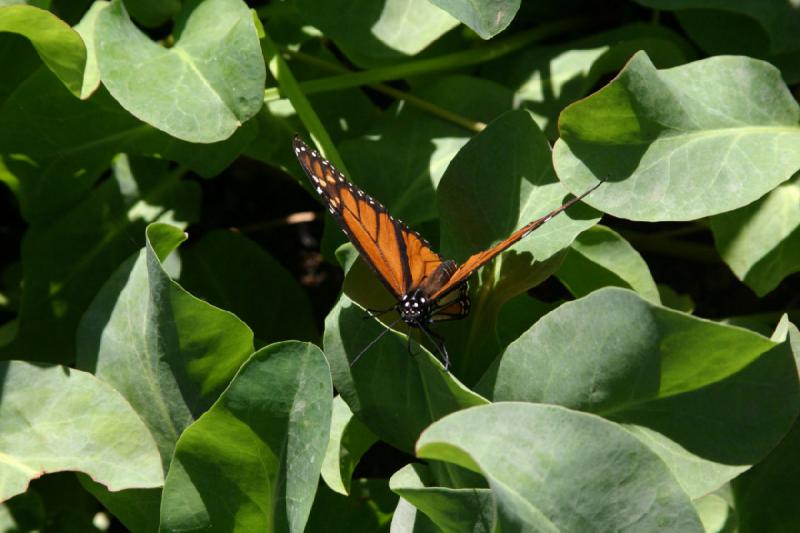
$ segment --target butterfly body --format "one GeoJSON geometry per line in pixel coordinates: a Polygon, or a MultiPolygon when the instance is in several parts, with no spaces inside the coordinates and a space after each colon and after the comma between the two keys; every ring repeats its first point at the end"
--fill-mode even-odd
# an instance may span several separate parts
{"type": "Polygon", "coordinates": [[[434,322],[460,319],[469,315],[470,305],[467,282],[475,271],[554,216],[581,199],[598,185],[543,217],[528,224],[491,248],[472,255],[460,266],[453,261],[441,258],[420,235],[389,214],[385,207],[353,184],[326,159],[295,135],[293,146],[297,158],[315,190],[320,195],[331,214],[365,261],[396,299],[396,305],[386,311],[395,310],[404,323],[425,333],[437,346],[447,369],[449,359],[442,339],[428,327],[434,322]]]}

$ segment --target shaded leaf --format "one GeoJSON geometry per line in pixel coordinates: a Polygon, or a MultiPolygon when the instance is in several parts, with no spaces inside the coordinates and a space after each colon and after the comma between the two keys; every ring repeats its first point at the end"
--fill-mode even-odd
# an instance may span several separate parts
{"type": "Polygon", "coordinates": [[[91,195],[52,221],[31,226],[24,236],[22,251],[23,273],[23,295],[18,317],[19,328],[13,343],[4,350],[5,357],[22,357],[31,360],[69,363],[75,359],[75,330],[82,315],[105,280],[139,245],[146,224],[158,220],[180,224],[195,218],[195,212],[199,205],[199,191],[196,184],[180,180],[177,174],[167,174],[166,163],[153,160],[130,159],[121,155],[114,163],[112,177],[99,185],[91,195]]]}
{"type": "Polygon", "coordinates": [[[265,68],[252,15],[246,5],[238,0],[215,0],[187,3],[178,24],[177,40],[172,48],[167,49],[153,42],[131,22],[121,0],[115,0],[98,15],[96,23],[97,60],[103,83],[124,108],[141,120],[177,138],[192,142],[209,143],[227,139],[248,119],[254,116],[261,107],[265,80],[265,68]]]}
{"type": "Polygon", "coordinates": [[[635,0],[640,4],[650,7],[665,10],[682,10],[715,9],[741,14],[758,22],[766,32],[771,43],[773,51],[780,52],[800,50],[800,45],[795,38],[800,30],[800,13],[794,4],[779,1],[743,0],[735,2],[729,2],[725,0],[635,0]]]}
{"type": "Polygon", "coordinates": [[[163,489],[161,531],[211,530],[282,531],[303,531],[311,509],[330,428],[332,389],[328,366],[321,351],[313,345],[299,342],[286,342],[271,345],[257,352],[248,360],[216,403],[181,435],[163,489]]]}
{"type": "Polygon", "coordinates": [[[311,306],[307,295],[291,275],[273,258],[255,243],[238,233],[229,231],[215,231],[205,234],[200,241],[182,254],[183,262],[180,278],[181,285],[190,292],[216,306],[234,313],[252,329],[261,344],[266,344],[285,339],[312,340],[317,337],[311,306]]]}
{"type": "Polygon", "coordinates": [[[776,288],[785,277],[800,270],[800,177],[778,187],[754,203],[739,209],[713,217],[710,221],[716,248],[737,277],[751,287],[758,296],[763,296],[776,288]]]}
{"type": "Polygon", "coordinates": [[[593,95],[570,106],[562,112],[559,123],[561,137],[554,146],[554,160],[557,171],[571,191],[578,193],[605,176],[610,180],[585,200],[589,204],[617,217],[647,221],[691,220],[731,210],[750,203],[790,177],[800,166],[800,109],[775,68],[765,62],[743,57],[715,57],[666,70],[656,70],[645,53],[639,52],[613,81],[593,95]]]}
{"type": "Polygon", "coordinates": [[[420,457],[448,461],[484,474],[493,492],[497,508],[497,529],[549,531],[615,530],[628,529],[635,531],[704,531],[688,498],[658,456],[617,425],[595,416],[572,411],[560,407],[511,402],[480,406],[450,415],[430,426],[421,436],[417,444],[417,453],[420,457]]]}
{"type": "Polygon", "coordinates": [[[321,531],[328,533],[388,533],[393,510],[399,498],[389,490],[387,481],[383,479],[354,479],[351,496],[344,496],[332,491],[324,483],[320,483],[306,528],[308,532],[321,531]]]}
{"type": "Polygon", "coordinates": [[[24,218],[29,222],[48,221],[88,196],[94,184],[107,169],[113,157],[119,153],[156,155],[183,163],[202,176],[213,176],[226,167],[255,134],[254,123],[249,123],[225,142],[200,146],[175,139],[138,121],[127,113],[102,89],[95,92],[89,100],[77,100],[47,69],[42,68],[21,84],[0,109],[0,159],[0,181],[15,183],[12,187],[17,193],[24,218]]]}
{"type": "Polygon", "coordinates": [[[0,446],[5,457],[0,469],[2,490],[1,501],[26,491],[30,481],[47,473],[71,470],[85,472],[113,491],[133,487],[156,487],[164,483],[158,451],[151,434],[125,399],[107,384],[84,372],[59,366],[39,366],[20,361],[0,362],[0,374],[3,384],[3,400],[0,404],[0,446]]]}

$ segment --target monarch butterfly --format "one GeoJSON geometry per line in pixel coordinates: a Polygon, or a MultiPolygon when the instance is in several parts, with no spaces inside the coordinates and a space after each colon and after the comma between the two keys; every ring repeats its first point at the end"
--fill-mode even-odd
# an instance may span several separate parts
{"type": "MultiPolygon", "coordinates": [[[[396,310],[400,316],[390,327],[401,320],[411,327],[421,329],[436,346],[442,357],[445,369],[449,368],[449,357],[442,338],[429,328],[433,322],[460,319],[468,316],[470,308],[467,281],[476,270],[558,214],[582,199],[599,186],[601,182],[542,217],[527,224],[493,247],[472,255],[460,267],[452,260],[443,260],[419,234],[389,214],[385,207],[353,184],[326,159],[296,136],[293,140],[294,152],[306,175],[336,221],[363,258],[398,302],[392,307],[379,313],[396,310]]],[[[380,336],[372,341],[349,365],[355,364],[356,360],[388,331],[387,328],[380,336]]]]}

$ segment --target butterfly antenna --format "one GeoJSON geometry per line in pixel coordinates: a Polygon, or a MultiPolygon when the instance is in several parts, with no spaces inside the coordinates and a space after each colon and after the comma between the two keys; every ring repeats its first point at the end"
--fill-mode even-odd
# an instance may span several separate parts
{"type": "Polygon", "coordinates": [[[440,336],[425,326],[420,326],[420,328],[426,335],[429,339],[436,347],[440,354],[442,358],[445,370],[449,370],[449,363],[450,365],[449,357],[444,341],[440,336]]]}
{"type": "Polygon", "coordinates": [[[599,182],[583,193],[579,195],[568,201],[558,208],[551,212],[541,219],[540,225],[548,221],[563,211],[564,211],[576,203],[580,201],[596,189],[603,183],[606,181],[606,178],[601,178],[599,182]]]}
{"type": "Polygon", "coordinates": [[[350,363],[350,367],[352,368],[362,355],[365,353],[375,344],[387,333],[388,333],[395,324],[401,320],[401,318],[398,318],[388,326],[359,353],[350,363]]]}

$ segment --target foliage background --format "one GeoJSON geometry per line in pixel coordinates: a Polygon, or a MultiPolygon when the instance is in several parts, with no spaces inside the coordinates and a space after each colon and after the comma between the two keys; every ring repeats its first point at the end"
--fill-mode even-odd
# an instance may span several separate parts
{"type": "Polygon", "coordinates": [[[798,388],[800,264],[800,38],[800,9],[788,2],[691,0],[470,2],[460,0],[128,1],[0,1],[0,501],[2,530],[429,531],[563,530],[790,531],[798,529],[798,388]],[[454,363],[449,374],[423,346],[409,358],[404,330],[388,333],[352,370],[347,363],[387,326],[363,317],[363,307],[384,307],[392,301],[321,208],[291,153],[291,136],[299,131],[350,177],[431,241],[444,257],[462,260],[605,178],[594,194],[505,253],[473,278],[471,318],[441,326],[454,363]]]}

